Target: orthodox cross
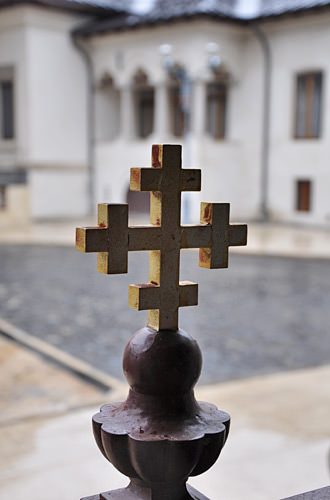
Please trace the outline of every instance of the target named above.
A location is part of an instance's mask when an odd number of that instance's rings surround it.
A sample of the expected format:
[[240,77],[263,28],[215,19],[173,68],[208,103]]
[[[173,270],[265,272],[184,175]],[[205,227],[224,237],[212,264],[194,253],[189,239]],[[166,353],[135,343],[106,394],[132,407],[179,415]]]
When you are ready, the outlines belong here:
[[178,330],[178,307],[197,305],[198,295],[198,285],[189,281],[179,282],[180,249],[199,248],[199,266],[212,269],[228,267],[228,246],[246,245],[247,235],[247,225],[229,224],[229,203],[201,203],[201,225],[181,225],[181,191],[201,191],[201,171],[196,169],[182,169],[181,160],[181,145],[153,145],[152,150],[152,168],[131,168],[130,189],[134,191],[150,191],[150,208],[151,226],[128,226],[128,204],[98,204],[98,227],[76,228],[76,248],[81,252],[98,252],[98,271],[107,274],[127,273],[128,251],[150,250],[149,283],[129,285],[129,306],[137,310],[148,310],[148,325],[158,330]]

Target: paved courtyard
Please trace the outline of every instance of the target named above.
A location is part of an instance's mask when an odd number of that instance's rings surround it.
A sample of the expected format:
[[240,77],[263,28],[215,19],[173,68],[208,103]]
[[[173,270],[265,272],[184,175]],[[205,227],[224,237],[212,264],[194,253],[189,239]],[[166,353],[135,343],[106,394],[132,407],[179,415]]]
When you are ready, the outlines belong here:
[[[180,309],[180,326],[198,340],[203,352],[204,363],[201,383],[207,383],[242,378],[249,376],[320,365],[328,362],[330,355],[329,329],[330,319],[329,297],[330,293],[330,261],[231,254],[229,270],[208,270],[198,268],[198,253],[190,250],[181,252],[181,279],[199,282],[199,307]],[[122,379],[121,362],[123,348],[133,332],[146,324],[146,313],[129,310],[127,306],[127,289],[129,283],[141,283],[147,280],[148,253],[130,253],[128,275],[107,276],[96,273],[96,256],[81,254],[68,247],[57,247],[3,244],[0,249],[0,317],[36,336],[64,350],[117,377]]]

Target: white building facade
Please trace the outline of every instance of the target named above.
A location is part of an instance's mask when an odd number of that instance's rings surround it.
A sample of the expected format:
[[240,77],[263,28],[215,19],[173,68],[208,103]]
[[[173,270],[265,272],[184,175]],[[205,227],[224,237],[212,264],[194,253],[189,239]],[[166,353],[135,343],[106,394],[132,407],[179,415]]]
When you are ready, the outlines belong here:
[[[2,9],[0,15],[0,71],[2,98],[2,124],[9,129],[1,131],[2,137],[0,143],[0,183],[2,187],[2,219],[12,220],[45,217],[59,217],[80,214],[86,210],[87,195],[86,114],[87,87],[84,64],[71,42],[70,31],[82,17],[78,14],[74,15],[57,11],[52,12],[32,6],[16,6],[12,8]],[[7,96],[4,90],[7,86]]]
[[[96,202],[126,202],[128,193],[128,173],[131,166],[150,166],[151,143],[178,143],[183,145],[183,166],[202,169],[202,192],[187,195],[184,200],[184,222],[197,222],[199,201],[227,201],[231,203],[233,219],[258,219],[324,225],[330,224],[330,198],[326,192],[330,185],[329,74],[330,9],[326,2],[312,2],[299,10],[276,10],[277,1],[266,0],[256,3],[259,7],[248,20],[238,9],[238,2],[228,0],[226,9],[215,0],[211,13],[200,9],[201,2],[190,2],[190,12],[178,9],[171,14],[171,2],[156,3],[149,13],[138,15],[117,13],[113,4],[111,12],[87,12],[82,9],[47,9],[34,5],[18,5],[0,9],[0,80],[2,96],[2,125],[0,145],[0,186],[3,200],[0,218],[59,218],[85,215]],[[180,95],[181,82],[179,76],[183,72],[188,84],[189,116],[182,114]],[[166,64],[159,48],[167,53]],[[315,10],[316,3],[323,7]]]
[[[261,101],[256,100],[253,114],[248,111],[250,96],[260,85],[259,94],[262,93],[261,65],[245,79],[245,59],[242,51],[248,35],[235,26],[204,20],[196,20],[189,23],[182,22],[147,30],[122,32],[92,38],[89,46],[93,59],[96,82],[102,82],[105,74],[111,77],[111,86],[107,90],[97,83],[96,103],[101,103],[96,108],[96,123],[101,122],[100,131],[110,130],[110,123],[102,122],[98,109],[104,110],[103,104],[107,93],[119,95],[119,99],[113,99],[116,109],[107,113],[110,122],[110,116],[116,115],[117,133],[108,139],[101,135],[96,142],[96,161],[98,174],[97,199],[111,199],[124,200],[128,189],[127,164],[145,165],[150,162],[150,144],[155,143],[183,143],[183,161],[185,167],[201,168],[203,172],[202,193],[190,195],[196,199],[232,201],[233,214],[256,217],[258,213],[259,168]],[[170,41],[172,45],[174,63],[184,68],[191,83],[191,116],[188,132],[184,132],[179,113],[178,85],[163,66],[159,48]],[[208,66],[207,45],[210,41],[220,46],[228,77],[218,81],[216,76]],[[213,123],[213,131],[208,127],[212,86],[224,91],[223,108],[215,100],[212,112],[224,114],[224,129],[217,123]],[[147,103],[140,102],[147,96],[148,89],[153,119],[146,115]],[[195,205],[198,213],[199,203],[190,203],[191,207]],[[143,124],[148,128],[144,132]],[[140,75],[142,82],[138,83]]]

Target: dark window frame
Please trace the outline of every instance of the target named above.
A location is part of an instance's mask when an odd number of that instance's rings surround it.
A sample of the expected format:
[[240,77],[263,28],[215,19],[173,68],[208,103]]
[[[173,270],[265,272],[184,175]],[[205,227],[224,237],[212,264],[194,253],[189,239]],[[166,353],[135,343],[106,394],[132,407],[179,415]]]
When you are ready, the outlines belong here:
[[297,212],[303,212],[307,213],[312,211],[312,200],[313,182],[309,179],[297,179],[295,185],[295,197],[296,195],[295,204],[295,208]]
[[1,117],[1,140],[13,140],[15,136],[15,132],[14,105],[14,84],[12,80],[7,79],[0,81]]
[[294,138],[299,140],[304,139],[317,139],[321,137],[322,127],[322,108],[324,81],[324,76],[322,71],[307,71],[309,72],[298,73],[296,76],[295,109]]
[[179,83],[172,83],[169,87],[169,92],[170,114],[170,131],[173,136],[177,138],[183,138],[185,133],[185,114],[182,108],[181,95],[181,91]]
[[7,205],[7,195],[6,190],[7,186],[5,185],[0,185],[0,210],[2,210],[6,209]]
[[227,122],[228,100],[228,85],[225,83],[215,81],[207,84],[206,93],[206,133],[215,140],[222,140],[226,138],[227,132]]
[[136,119],[136,131],[137,137],[141,139],[149,137],[154,132],[155,120],[155,91],[154,87],[150,86],[143,86],[135,88],[135,97]]
[[15,96],[15,87],[14,68],[9,66],[0,67],[0,141],[3,143],[9,143],[15,140],[16,136],[16,112],[15,105],[16,101]]

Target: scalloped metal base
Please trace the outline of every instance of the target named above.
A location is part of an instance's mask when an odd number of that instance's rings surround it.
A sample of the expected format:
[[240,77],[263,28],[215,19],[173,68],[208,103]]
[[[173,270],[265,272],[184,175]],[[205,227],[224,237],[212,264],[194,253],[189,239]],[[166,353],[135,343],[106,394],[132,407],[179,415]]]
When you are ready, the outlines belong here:
[[[142,488],[130,483],[126,488],[114,490],[87,497],[80,500],[171,500],[160,494],[160,497],[153,495],[150,488]],[[209,500],[206,496],[199,492],[191,486],[187,484],[187,496],[174,500]]]

